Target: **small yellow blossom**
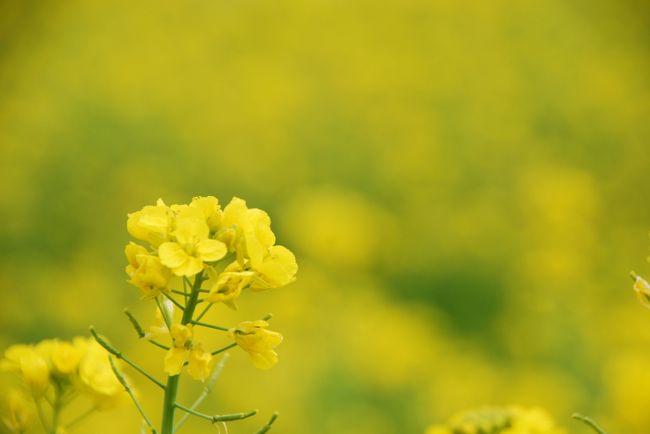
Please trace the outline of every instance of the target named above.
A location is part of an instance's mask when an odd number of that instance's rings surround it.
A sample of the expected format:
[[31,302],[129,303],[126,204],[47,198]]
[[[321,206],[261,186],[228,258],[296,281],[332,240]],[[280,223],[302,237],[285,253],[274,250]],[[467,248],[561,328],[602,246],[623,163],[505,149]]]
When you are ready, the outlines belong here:
[[176,216],[176,228],[172,234],[173,241],[162,243],[159,247],[158,253],[162,264],[169,268],[178,276],[192,276],[202,271],[204,267],[204,262],[216,261],[224,257],[227,252],[227,247],[223,242],[209,238],[209,228],[201,210],[197,208],[186,208]]
[[128,215],[127,224],[127,229],[130,235],[137,239],[148,242],[154,247],[158,246],[169,239],[172,220],[172,216],[168,207],[159,199],[157,205],[153,206],[144,206],[141,210]]
[[267,330],[268,326],[268,322],[261,320],[256,321],[249,321],[241,322],[237,327],[230,330],[231,335],[239,346],[245,351],[249,353],[252,362],[254,366],[260,369],[268,369],[275,365],[278,360],[278,355],[273,349],[282,342],[283,338],[280,333]]
[[650,308],[650,284],[646,280],[639,276],[634,274],[634,281],[633,288],[640,303],[644,306]]
[[176,323],[172,325],[170,332],[173,342],[173,346],[167,353],[164,360],[164,370],[169,376],[179,375],[187,361],[188,366],[188,372],[194,379],[203,381],[209,376],[211,369],[212,355],[202,350],[202,346],[193,343],[193,331],[191,326]]
[[503,434],[564,434],[564,430],[558,428],[550,417],[545,411],[538,408],[527,409],[519,406],[510,406],[505,408],[497,407],[487,407],[455,414],[445,425],[433,425],[427,429],[426,434],[478,434],[482,433]]
[[27,430],[31,417],[31,407],[28,396],[18,389],[11,389],[5,393],[2,411],[0,416],[1,426],[3,426],[7,429],[9,433],[23,433]]
[[259,290],[284,286],[294,281],[298,268],[297,262],[293,253],[285,247],[277,245],[269,248],[268,253],[260,264],[252,268],[258,273],[251,285],[251,289]]
[[5,359],[3,359],[2,366],[5,369],[11,370],[19,374],[23,379],[29,388],[34,397],[41,397],[46,391],[49,385],[50,375],[50,371],[46,359],[39,354],[34,347],[26,345],[15,345],[8,348],[5,352]]
[[130,278],[129,282],[140,289],[144,298],[151,298],[156,296],[162,291],[166,291],[171,276],[171,272],[167,267],[163,266],[159,258],[148,253],[144,247],[131,242],[125,247],[125,252],[128,262],[126,269],[126,273]]
[[255,273],[251,271],[243,271],[236,261],[227,266],[223,272],[217,273],[214,269],[210,268],[208,270],[210,292],[206,297],[207,301],[213,303],[222,302],[233,309],[237,308],[235,301],[240,295],[243,289],[249,285]]
[[220,228],[223,216],[223,212],[222,212],[217,198],[213,196],[209,196],[205,197],[194,197],[189,206],[200,209],[202,212],[209,227],[211,233],[215,233]]
[[103,407],[107,407],[111,405],[123,395],[123,389],[114,374],[111,368],[108,357],[108,352],[94,340],[83,338],[76,338],[72,343],[84,353],[79,365],[78,376],[85,390],[91,394],[95,401],[96,405]]
[[247,258],[253,266],[261,263],[267,251],[275,242],[275,236],[270,228],[271,220],[267,213],[259,209],[249,209],[244,200],[234,197],[224,209],[223,213],[222,228],[216,236],[227,244],[230,251],[236,251],[239,262],[243,266]]
[[77,369],[83,353],[78,347],[69,342],[61,341],[57,339],[49,339],[39,342],[35,347],[36,350],[46,362],[54,375],[63,376],[73,374]]

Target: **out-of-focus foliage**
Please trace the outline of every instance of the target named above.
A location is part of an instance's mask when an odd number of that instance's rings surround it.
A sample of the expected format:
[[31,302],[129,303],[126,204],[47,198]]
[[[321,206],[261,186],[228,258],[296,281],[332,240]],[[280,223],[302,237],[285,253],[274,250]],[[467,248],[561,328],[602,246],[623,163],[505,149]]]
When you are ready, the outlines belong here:
[[[163,375],[157,359],[140,350],[127,323],[118,319],[123,305],[153,322],[123,273],[126,213],[161,196],[173,203],[198,195],[241,196],[269,212],[279,235],[301,260],[298,283],[248,299],[253,318],[274,312],[273,327],[285,335],[278,366],[271,372],[254,371],[236,351],[208,406],[217,413],[258,405],[266,418],[276,408],[283,415],[274,428],[284,433],[372,433],[419,432],[463,408],[514,403],[548,408],[554,419],[564,421],[575,409],[594,416],[613,432],[644,433],[650,424],[650,313],[637,304],[626,280],[629,268],[645,275],[649,221],[650,87],[648,6],[638,1],[535,0],[474,2],[441,0],[331,1],[74,1],[9,1],[0,3],[0,292],[0,347],[52,337],[71,338],[93,322],[151,371]],[[78,427],[98,433],[132,432],[139,422],[129,406],[104,423],[98,414]],[[146,410],[156,415],[159,391],[141,381]],[[211,321],[233,325],[237,318],[224,307],[208,314]],[[253,422],[244,421],[232,431],[253,432]]]

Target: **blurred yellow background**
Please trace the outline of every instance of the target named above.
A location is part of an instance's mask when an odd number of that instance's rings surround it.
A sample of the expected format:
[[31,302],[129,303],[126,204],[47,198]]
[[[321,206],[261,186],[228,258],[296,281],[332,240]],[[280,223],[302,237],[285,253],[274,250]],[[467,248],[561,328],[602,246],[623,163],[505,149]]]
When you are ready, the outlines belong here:
[[[649,7],[642,1],[531,0],[457,1],[442,0],[324,1],[273,0],[153,1],[7,1],[0,2],[0,295],[0,350],[13,343],[86,334],[91,323],[162,378],[161,354],[138,343],[121,312],[125,305],[146,319],[153,317],[153,305],[140,303],[138,291],[125,283],[123,247],[128,240],[125,215],[161,197],[168,203],[187,202],[195,195],[215,195],[226,204],[234,194],[269,212],[279,241],[295,251],[301,268],[295,285],[243,298],[235,314],[223,306],[210,312],[210,321],[227,324],[274,312],[273,327],[284,334],[279,363],[272,371],[255,371],[242,351],[235,351],[206,408],[219,413],[259,407],[264,421],[276,408],[282,414],[272,432],[358,434],[418,433],[460,409],[485,404],[540,405],[575,433],[587,430],[568,421],[573,410],[591,414],[613,433],[646,433],[650,424],[650,312],[635,302],[627,271],[650,274],[646,261],[650,223],[650,44]],[[134,408],[126,407],[89,418],[76,432],[98,433],[135,432],[140,426]],[[159,392],[133,373],[148,411],[159,418]],[[230,424],[230,433],[250,433],[263,419]],[[217,432],[199,421],[192,424],[196,432]],[[186,384],[183,399],[189,401],[197,385]]]

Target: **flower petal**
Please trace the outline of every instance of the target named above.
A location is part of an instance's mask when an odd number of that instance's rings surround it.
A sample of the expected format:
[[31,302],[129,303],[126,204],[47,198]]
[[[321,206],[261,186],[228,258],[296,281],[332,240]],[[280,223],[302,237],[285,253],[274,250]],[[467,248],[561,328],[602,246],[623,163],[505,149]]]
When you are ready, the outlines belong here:
[[226,255],[227,251],[227,247],[223,242],[211,239],[203,239],[197,244],[196,249],[198,255],[202,260],[207,262],[216,261],[222,259]]
[[186,262],[188,256],[184,249],[178,244],[174,242],[166,242],[161,244],[158,250],[158,253],[162,264],[169,268],[173,269],[182,265]]
[[188,353],[186,349],[182,348],[171,348],[167,353],[164,360],[164,372],[171,376],[179,375],[181,371],[184,364],[187,360]]

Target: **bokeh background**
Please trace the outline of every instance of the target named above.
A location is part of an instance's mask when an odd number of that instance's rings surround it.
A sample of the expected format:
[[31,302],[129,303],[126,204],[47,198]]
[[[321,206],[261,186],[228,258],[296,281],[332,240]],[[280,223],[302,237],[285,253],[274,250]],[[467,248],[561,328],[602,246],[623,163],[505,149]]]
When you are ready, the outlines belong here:
[[[298,282],[286,288],[245,296],[236,314],[222,306],[211,313],[210,321],[228,324],[274,312],[273,327],[285,335],[276,369],[257,372],[242,353],[235,351],[206,409],[222,412],[259,407],[263,418],[279,409],[276,433],[418,433],[460,409],[486,404],[542,406],[576,434],[587,429],[568,420],[573,410],[591,414],[613,433],[646,433],[650,424],[650,312],[634,301],[628,270],[650,274],[647,262],[650,197],[650,17],[647,2],[627,0],[497,0],[480,2],[440,0],[371,0],[58,1],[1,1],[0,7],[0,349],[13,343],[86,334],[90,322],[154,372],[162,375],[162,355],[138,342],[121,313],[125,305],[146,319],[154,312],[124,280],[125,215],[161,197],[169,203],[189,201],[195,195],[217,195],[224,204],[235,194],[270,212],[278,239],[297,253],[300,266]],[[90,418],[77,432],[136,432],[139,426],[135,410],[127,406]],[[159,392],[134,375],[148,411],[158,418]],[[231,425],[230,433],[252,432],[260,419]],[[217,432],[200,422],[193,425],[195,432]],[[184,385],[187,402],[197,386]]]

